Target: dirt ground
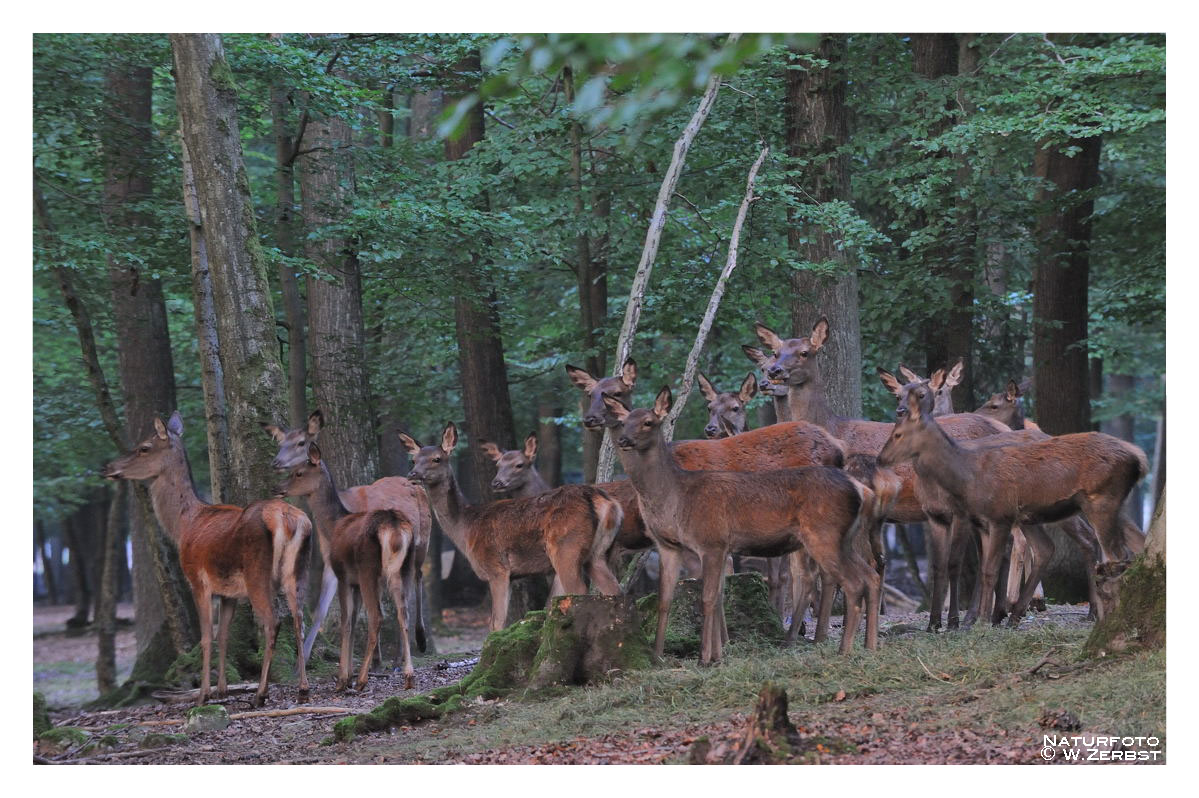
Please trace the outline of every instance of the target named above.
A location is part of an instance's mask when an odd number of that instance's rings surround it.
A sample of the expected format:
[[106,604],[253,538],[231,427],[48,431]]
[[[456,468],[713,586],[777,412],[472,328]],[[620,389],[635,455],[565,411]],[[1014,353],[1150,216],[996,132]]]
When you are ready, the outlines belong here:
[[[833,644],[786,650],[731,652],[725,663],[713,670],[680,660],[605,687],[583,688],[555,702],[485,701],[451,717],[334,744],[331,727],[348,713],[368,711],[391,695],[414,695],[463,678],[474,665],[486,622],[482,611],[460,610],[444,616],[445,631],[435,637],[441,653],[417,658],[417,689],[404,692],[400,678],[388,672],[373,673],[364,693],[334,693],[331,678],[314,682],[309,704],[298,704],[295,686],[272,684],[267,710],[323,708],[328,713],[239,718],[224,730],[156,740],[161,747],[148,747],[147,733],[180,734],[188,703],[169,703],[89,714],[50,700],[54,724],[80,726],[96,736],[111,734],[108,748],[59,752],[47,759],[72,763],[183,764],[349,763],[594,764],[683,763],[696,739],[707,737],[715,749],[733,744],[743,732],[763,668],[791,693],[791,718],[812,748],[803,761],[831,763],[1040,763],[1045,707],[1085,708],[1088,733],[1164,733],[1164,652],[1120,663],[1077,664],[1063,653],[1086,638],[1085,607],[1051,607],[1048,613],[1027,617],[1019,630],[985,630],[943,635],[925,634],[926,614],[885,616],[883,648],[839,658]],[[94,635],[74,639],[51,631],[55,616],[43,612],[35,624],[35,687],[62,682],[62,666],[71,656],[94,659]],[[252,687],[222,701],[231,715],[251,711]],[[1128,692],[1119,706],[1091,706],[1095,693],[1115,692]],[[724,680],[739,686],[715,699],[697,695]],[[1129,673],[1152,675],[1140,694],[1128,689]],[[80,663],[76,678],[78,695],[95,675]],[[125,657],[132,658],[131,641],[125,640]],[[684,705],[691,698],[703,711]]]

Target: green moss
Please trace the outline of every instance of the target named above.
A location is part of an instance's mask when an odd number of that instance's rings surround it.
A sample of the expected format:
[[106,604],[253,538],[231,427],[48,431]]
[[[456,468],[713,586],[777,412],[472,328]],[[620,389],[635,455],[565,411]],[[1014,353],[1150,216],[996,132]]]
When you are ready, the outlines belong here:
[[189,709],[186,716],[185,732],[190,733],[220,730],[228,727],[230,723],[228,712],[224,706],[216,704],[193,707]]
[[42,734],[49,730],[52,726],[48,714],[45,696],[41,692],[35,691],[33,694],[33,736],[35,740]]
[[189,738],[186,734],[163,733],[154,732],[144,736],[139,744],[144,749],[160,748],[187,742]]
[[85,729],[64,726],[51,728],[42,733],[38,738],[39,749],[47,753],[63,753],[83,745],[92,737]]
[[1135,648],[1157,648],[1165,645],[1166,633],[1166,565],[1160,558],[1154,557],[1151,562],[1143,553],[1128,568],[1121,577],[1117,605],[1102,621],[1096,623],[1083,649],[1083,657],[1100,657]]
[[120,746],[120,740],[117,736],[110,734],[106,734],[96,738],[85,745],[81,752],[86,753],[101,752],[114,750]]
[[233,73],[226,60],[222,57],[217,56],[212,62],[209,69],[209,78],[219,92],[229,92],[236,93],[236,84]]
[[[785,636],[778,614],[770,605],[768,588],[760,573],[743,573],[725,577],[724,610],[730,642],[745,642],[780,643]],[[701,584],[699,580],[683,580],[678,585],[672,602],[666,631],[664,652],[679,657],[693,657],[699,655],[702,614]],[[642,629],[651,641],[655,636],[657,625],[657,594],[650,594],[638,600],[637,606],[643,617]]]

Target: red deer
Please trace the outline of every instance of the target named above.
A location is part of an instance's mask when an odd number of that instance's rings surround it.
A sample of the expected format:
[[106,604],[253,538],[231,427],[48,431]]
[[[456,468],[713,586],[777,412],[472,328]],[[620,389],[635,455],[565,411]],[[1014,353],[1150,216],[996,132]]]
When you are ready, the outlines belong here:
[[457,440],[457,429],[451,422],[444,429],[440,446],[421,446],[414,438],[400,432],[400,438],[415,461],[409,479],[423,486],[440,524],[479,577],[488,583],[492,602],[491,631],[502,629],[507,615],[510,577],[554,573],[556,582],[569,594],[587,593],[582,573],[586,564],[594,584],[604,595],[618,595],[621,588],[606,563],[606,557],[623,518],[620,505],[594,486],[567,485],[533,498],[501,500],[482,505],[470,505],[458,487],[449,462]]
[[[360,600],[365,604],[368,618],[368,636],[363,661],[355,688],[363,691],[367,682],[369,665],[378,640],[380,623],[380,583],[384,584],[395,602],[406,690],[414,687],[414,674],[408,637],[407,598],[417,587],[416,563],[424,560],[423,552],[418,552],[411,521],[395,510],[379,510],[351,513],[340,498],[333,479],[316,444],[310,444],[306,461],[291,470],[287,478],[276,489],[276,497],[306,497],[315,518],[319,534],[329,540],[329,563],[337,579],[341,617],[341,645],[339,675],[335,690],[344,691],[349,684],[352,653],[352,636]],[[417,627],[423,633],[421,622],[417,618]]]
[[700,390],[708,405],[709,419],[704,430],[705,436],[709,439],[732,437],[745,431],[747,424],[747,405],[757,393],[757,383],[752,373],[748,374],[736,392],[717,392],[710,381],[700,372],[697,376]]
[[[432,519],[427,500],[422,490],[403,477],[386,477],[367,485],[350,487],[339,491],[339,498],[349,512],[362,512],[370,510],[396,510],[414,526],[414,549],[420,558],[415,564],[417,578],[412,616],[418,650],[422,652],[426,649],[425,631],[423,627],[423,562],[432,530]],[[324,424],[323,415],[319,409],[310,414],[306,427],[286,429],[263,422],[262,428],[279,443],[279,450],[271,466],[280,471],[299,466],[307,460],[308,447],[316,441]],[[326,617],[337,587],[336,577],[330,564],[330,528],[323,532],[318,525],[318,541],[324,564],[321,589],[311,627],[303,645],[303,657],[307,659]]]
[[[725,561],[731,552],[778,557],[803,547],[826,574],[841,584],[846,595],[846,617],[840,651],[849,652],[866,600],[866,648],[877,648],[879,580],[877,574],[856,552],[853,539],[859,532],[859,513],[875,500],[872,492],[837,468],[820,466],[749,473],[725,471],[692,471],[682,468],[667,447],[660,428],[671,407],[670,389],[664,387],[657,395],[653,408],[630,411],[614,398],[605,398],[606,406],[621,423],[617,445],[623,465],[635,487],[665,572],[668,561],[677,561],[683,548],[700,556],[703,571],[701,645],[701,664],[715,663],[721,659],[720,625]],[[664,583],[658,601],[658,627],[654,651],[662,656],[665,628],[675,584]]]
[[[1081,512],[1096,531],[1105,560],[1124,561],[1131,556],[1124,543],[1119,508],[1135,483],[1146,474],[1148,466],[1144,453],[1135,446],[1103,433],[1078,433],[1015,445],[971,450],[951,439],[922,406],[919,391],[913,391],[907,398],[907,414],[895,424],[892,434],[877,461],[883,466],[912,459],[921,481],[939,487],[947,496],[956,519],[977,519],[982,525],[983,551],[980,577],[982,581],[979,617],[991,618],[1000,558],[1013,526],[1054,522]],[[1030,597],[1035,582],[1027,585],[1021,602]]]
[[[790,416],[790,409],[787,402],[788,390],[786,385],[774,383],[764,376],[758,383],[758,391],[763,395],[771,397],[777,423],[792,420]],[[754,346],[742,345],[741,349],[750,361],[765,374],[775,359]]]
[[[178,548],[181,567],[191,589],[200,622],[202,657],[201,685],[197,704],[205,704],[209,697],[212,635],[212,596],[220,597],[218,642],[219,648],[217,695],[223,698],[227,693],[225,665],[227,636],[238,598],[247,598],[261,627],[264,654],[256,701],[259,706],[265,702],[277,631],[274,598],[281,586],[293,621],[297,641],[303,639],[302,604],[312,525],[304,513],[280,500],[255,501],[245,507],[206,504],[197,496],[182,438],[184,424],[176,411],[166,425],[158,417],[154,420],[155,433],[138,444],[132,452],[105,465],[103,476],[109,479],[151,480],[150,492],[156,516]],[[298,657],[300,701],[307,701],[309,689],[304,660]]]
[[1035,423],[1025,418],[1023,409],[1022,396],[1027,393],[1031,383],[1028,379],[1018,384],[1013,380],[1009,380],[1004,392],[994,394],[982,405],[975,412],[980,415],[984,415],[993,418],[1014,430],[1029,428],[1040,429]]
[[[829,336],[828,320],[822,317],[814,326],[810,336],[784,340],[760,322],[754,325],[759,341],[772,350],[775,360],[766,367],[766,376],[774,383],[787,386],[791,418],[817,424],[845,443],[848,455],[877,456],[891,434],[892,424],[847,418],[833,414],[827,403],[817,356]],[[897,465],[893,472],[901,481],[899,494],[882,520],[898,523],[924,523],[926,518],[916,494],[915,473],[909,464]],[[993,420],[972,414],[954,414],[936,420],[954,440],[976,439],[1006,431],[1006,427]],[[876,528],[870,531],[870,541],[882,559],[881,530]],[[934,596],[948,575],[934,568]],[[930,617],[929,630],[940,628],[939,614]],[[947,531],[943,539],[950,539]]]

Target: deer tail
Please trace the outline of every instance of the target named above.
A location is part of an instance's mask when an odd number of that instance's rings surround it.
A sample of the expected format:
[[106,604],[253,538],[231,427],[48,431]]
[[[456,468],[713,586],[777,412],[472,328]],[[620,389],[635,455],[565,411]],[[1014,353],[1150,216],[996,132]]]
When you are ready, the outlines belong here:
[[413,525],[393,510],[380,510],[371,513],[367,520],[366,534],[374,537],[380,544],[384,579],[387,585],[402,584],[402,570],[413,540]]
[[858,495],[860,503],[857,514],[848,532],[842,540],[842,550],[847,553],[853,550],[857,537],[863,528],[870,528],[877,513],[876,507],[877,497],[875,491],[860,481],[852,477],[848,477]]
[[301,602],[307,586],[307,573],[312,532],[312,522],[303,511],[281,502],[282,507],[268,508],[264,518],[271,535],[272,553],[272,581],[277,585],[283,585],[290,593],[293,589]]
[[605,561],[612,546],[623,522],[624,512],[620,504],[611,498],[602,490],[596,489],[594,494],[591,498],[592,509],[596,519],[596,528],[591,547],[591,562]]

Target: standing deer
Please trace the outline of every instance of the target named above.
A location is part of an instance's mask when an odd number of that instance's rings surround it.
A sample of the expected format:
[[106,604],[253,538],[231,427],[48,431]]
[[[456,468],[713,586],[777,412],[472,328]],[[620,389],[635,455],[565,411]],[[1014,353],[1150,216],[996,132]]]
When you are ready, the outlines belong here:
[[732,437],[745,431],[747,410],[746,405],[757,395],[758,387],[753,374],[747,374],[737,392],[717,392],[710,382],[703,374],[698,373],[698,382],[701,393],[707,403],[709,418],[704,430],[705,436],[709,439]]
[[491,631],[502,629],[507,615],[510,577],[554,573],[555,583],[571,595],[587,593],[582,573],[587,565],[594,585],[605,595],[618,595],[621,589],[605,560],[622,521],[621,505],[593,486],[567,485],[533,498],[501,500],[482,505],[470,505],[460,490],[450,466],[451,454],[457,442],[457,427],[451,422],[444,429],[440,446],[421,446],[414,438],[400,432],[400,438],[415,461],[409,479],[424,487],[441,527],[467,559],[478,576],[488,583],[492,602]]
[[1028,428],[1040,429],[1035,423],[1025,418],[1023,407],[1022,398],[1028,391],[1031,385],[1031,381],[1027,379],[1018,384],[1013,380],[1009,380],[1003,392],[994,394],[982,405],[975,412],[995,419],[1015,430]]
[[[178,548],[181,567],[191,589],[200,622],[202,657],[201,685],[197,705],[204,705],[209,697],[212,632],[212,596],[220,597],[217,696],[227,695],[225,666],[228,630],[238,598],[247,598],[261,627],[264,652],[259,685],[254,699],[259,706],[265,702],[278,625],[273,604],[274,596],[282,587],[293,621],[297,640],[303,639],[302,599],[306,583],[311,524],[303,512],[279,500],[256,501],[244,507],[206,504],[197,496],[182,438],[184,424],[176,411],[165,425],[159,417],[154,420],[155,433],[137,445],[133,451],[105,465],[102,476],[109,479],[151,480],[150,492],[155,515]],[[304,661],[299,657],[299,699],[306,702],[309,690]]]
[[380,583],[384,584],[395,602],[399,627],[405,689],[414,688],[414,674],[409,643],[406,599],[417,587],[416,563],[424,559],[424,552],[418,552],[411,521],[395,510],[380,510],[352,513],[346,508],[316,444],[311,443],[305,461],[291,470],[287,478],[276,487],[276,497],[298,496],[306,498],[315,518],[319,534],[329,541],[329,561],[337,580],[341,618],[341,645],[339,675],[336,688],[339,693],[347,688],[350,679],[353,629],[356,624],[359,602],[365,603],[368,619],[368,636],[363,660],[356,686],[359,691],[365,689],[370,661],[378,641],[380,622]]
[[[992,617],[994,590],[1001,558],[1013,525],[1053,523],[1080,511],[1096,531],[1105,560],[1125,561],[1130,555],[1124,541],[1119,510],[1128,493],[1149,468],[1144,453],[1135,446],[1103,433],[1077,433],[1022,444],[970,450],[950,438],[921,404],[920,391],[913,391],[907,398],[907,413],[898,422],[878,459],[881,466],[911,460],[921,480],[943,489],[957,518],[977,519],[982,526],[983,552],[980,576],[982,581],[980,617]],[[1036,583],[1029,581],[1019,600],[1025,606]]]
[[[773,352],[774,359],[766,368],[766,375],[773,383],[787,386],[790,417],[819,425],[844,442],[849,455],[877,456],[890,436],[893,426],[888,423],[851,419],[834,414],[828,406],[817,356],[828,338],[829,326],[827,319],[822,317],[814,325],[810,336],[784,340],[760,322],[754,325],[759,340]],[[916,494],[915,473],[910,465],[904,463],[896,466],[894,473],[901,481],[898,496],[884,517],[880,518],[878,528],[871,530],[870,538],[879,562],[883,562],[881,524],[883,520],[895,523],[937,523],[936,519],[928,519]],[[954,440],[969,440],[1007,431],[1006,427],[993,420],[972,414],[954,414],[935,420]],[[929,627],[930,632],[940,628],[940,607],[935,602],[935,595],[944,594],[948,575],[948,553],[934,552],[932,603]],[[949,542],[951,538],[946,529],[938,538]]]
[[[822,466],[751,473],[720,471],[690,471],[681,467],[667,447],[660,428],[671,407],[671,391],[664,386],[658,394],[652,409],[627,410],[616,398],[605,398],[606,405],[621,423],[617,444],[621,461],[637,491],[650,533],[658,546],[663,566],[685,548],[700,556],[703,569],[701,647],[701,665],[721,660],[720,608],[722,604],[724,563],[731,552],[778,557],[803,547],[826,573],[842,585],[846,595],[846,615],[840,651],[849,652],[866,600],[866,648],[877,648],[879,580],[876,572],[855,552],[854,537],[859,531],[859,513],[874,500],[873,492],[836,468]],[[657,654],[661,656],[664,633],[675,584],[664,584],[659,600]]]
[[791,421],[790,410],[787,400],[789,391],[786,385],[776,383],[765,377],[766,372],[773,364],[774,358],[756,347],[742,345],[741,348],[743,352],[752,363],[763,372],[763,377],[758,383],[758,391],[763,395],[771,397],[777,422]]
[[[368,485],[350,487],[339,491],[339,498],[349,512],[394,509],[412,524],[414,536],[413,548],[419,559],[415,562],[416,580],[413,613],[413,630],[419,651],[424,652],[426,648],[426,635],[423,625],[423,561],[427,551],[432,528],[431,513],[423,491],[403,477],[384,477]],[[311,413],[305,427],[285,429],[264,422],[261,426],[279,445],[279,450],[271,466],[280,471],[295,468],[307,460],[309,446],[316,441],[324,424],[323,415],[319,409]],[[330,563],[331,526],[323,532],[318,525],[318,541],[324,565],[321,588],[311,628],[303,644],[303,658],[307,660],[326,617],[337,588],[336,576]]]

